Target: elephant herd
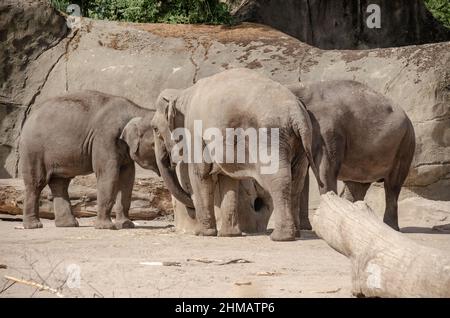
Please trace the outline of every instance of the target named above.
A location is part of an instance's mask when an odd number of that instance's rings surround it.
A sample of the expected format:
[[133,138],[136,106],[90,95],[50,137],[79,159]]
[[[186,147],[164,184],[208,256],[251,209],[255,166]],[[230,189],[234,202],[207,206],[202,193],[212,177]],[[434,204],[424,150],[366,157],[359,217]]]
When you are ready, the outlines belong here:
[[[94,91],[82,91],[51,98],[40,104],[27,119],[22,131],[20,143],[20,167],[25,186],[25,196],[23,217],[24,229],[42,228],[39,218],[39,196],[44,187],[48,184],[53,195],[56,227],[79,226],[71,210],[68,188],[73,177],[94,172],[97,179],[97,215],[95,229],[130,228],[134,226],[128,217],[135,174],[135,163],[160,175],[173,196],[188,207],[195,208],[195,215],[200,225],[196,235],[213,236],[218,235],[214,211],[214,177],[218,175],[228,179],[226,192],[230,213],[236,213],[239,180],[252,179],[267,192],[273,212],[275,224],[271,239],[277,241],[294,240],[300,233],[300,229],[311,229],[308,219],[308,168],[310,167],[318,182],[320,194],[337,190],[337,179],[345,183],[343,194],[350,201],[362,200],[371,183],[384,181],[386,204],[384,222],[398,230],[397,200],[414,155],[415,139],[413,127],[405,112],[378,93],[358,82],[346,80],[319,82],[307,86],[299,84],[284,86],[257,72],[247,69],[231,69],[200,80],[188,89],[164,89],[155,101],[154,110],[142,108],[127,99]],[[185,164],[190,182],[189,192],[181,187],[175,169],[177,164]],[[242,234],[237,226],[228,226],[221,236],[234,236]],[[115,224],[111,219],[111,209],[115,203],[117,210]],[[200,145],[200,152],[191,146]],[[252,142],[252,137],[257,137],[257,143]]]

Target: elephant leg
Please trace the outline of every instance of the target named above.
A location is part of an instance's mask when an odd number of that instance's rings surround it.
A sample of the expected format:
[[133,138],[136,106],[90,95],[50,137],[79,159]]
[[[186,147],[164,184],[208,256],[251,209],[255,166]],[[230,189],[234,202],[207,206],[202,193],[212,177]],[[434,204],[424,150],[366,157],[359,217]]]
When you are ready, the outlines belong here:
[[27,159],[29,158],[23,157],[21,163],[21,167],[25,189],[24,199],[23,216],[23,225],[25,229],[29,229],[42,228],[43,226],[40,221],[39,214],[39,201],[42,190],[46,185],[44,169],[35,161],[34,165]]
[[398,200],[401,190],[402,185],[407,177],[414,154],[414,137],[412,132],[412,136],[410,135],[405,136],[399,148],[395,164],[390,172],[388,177],[384,179],[384,185],[386,202],[386,206],[383,221],[392,228],[398,231],[400,230],[398,220]]
[[[299,217],[300,227],[299,225],[300,230],[312,230],[312,228],[311,224],[309,220],[309,172],[307,169],[307,173],[305,177],[303,188],[300,195]],[[295,214],[295,209],[294,212]]]
[[344,183],[345,185],[342,193],[341,196],[342,197],[350,201],[350,202],[363,201],[366,194],[371,184],[369,183],[362,183],[350,181],[345,181]]
[[95,222],[95,229],[115,229],[115,225],[113,223],[111,219],[111,210],[114,205],[118,190],[119,174],[119,166],[116,162],[110,161],[105,164],[96,172],[97,178],[97,205],[98,209],[97,214],[97,218]]
[[[321,146],[314,158],[314,162],[318,162],[320,178],[323,183],[323,187],[319,187],[319,193],[324,194],[329,191],[333,191],[337,194],[337,176],[340,168],[341,158],[336,158],[333,160],[331,160],[325,147]],[[304,185],[300,197],[300,230],[312,230],[311,224],[309,220],[309,172],[308,169],[304,181]]]
[[395,230],[399,231],[398,218],[398,199],[401,189],[401,185],[396,184],[392,185],[389,181],[385,180],[384,184],[385,194],[385,198],[386,206],[383,221],[388,225]]
[[26,184],[25,187],[25,193],[23,213],[23,225],[25,229],[31,229],[42,228],[43,226],[39,218],[39,201],[41,192],[43,187],[38,186],[34,186]]
[[116,203],[113,209],[116,214],[115,225],[117,229],[134,228],[134,224],[129,218],[129,210],[131,202],[133,185],[134,185],[135,175],[135,166],[133,162],[131,164],[121,167],[119,175],[118,195],[116,199]]
[[294,216],[294,221],[296,228],[296,237],[300,237],[301,222],[300,215],[300,207],[303,193],[303,189],[306,182],[306,178],[308,175],[308,162],[305,158],[298,160],[293,164],[291,173],[292,177],[292,185],[291,196],[292,212]]
[[407,176],[409,170],[410,160],[401,160],[404,158],[400,158],[397,163],[394,169],[390,173],[388,177],[384,179],[385,199],[386,204],[384,217],[383,221],[392,228],[398,231],[400,230],[398,222],[398,200],[401,190],[401,188]]
[[275,228],[271,235],[271,239],[274,241],[290,241],[295,240],[296,229],[295,225],[294,216],[292,212],[291,199],[292,180],[291,175],[291,167],[286,168],[280,168],[277,173],[270,175],[262,175],[263,186],[271,196],[274,208],[273,212],[275,220]]
[[[334,160],[330,159],[325,148],[321,148],[318,154],[316,155],[315,162],[319,162],[318,166],[321,180],[323,183],[322,187],[319,186],[319,191],[320,195],[324,194],[330,191],[337,193],[337,178],[340,167],[341,158],[334,158]],[[311,230],[312,228],[308,217],[309,211],[309,172],[307,172],[304,183],[304,188],[301,194],[300,209],[300,223],[301,229],[306,230]]]
[[189,167],[189,175],[194,195],[194,202],[197,220],[200,226],[195,232],[196,235],[205,236],[216,236],[217,234],[216,223],[214,211],[214,181],[212,177],[209,173],[212,165],[192,163]]
[[221,227],[218,233],[218,236],[230,237],[235,236],[240,236],[242,233],[239,226],[238,220],[238,202],[239,180],[234,179],[227,176],[220,175],[218,184],[221,195],[221,202],[220,206],[221,216]]
[[79,223],[74,216],[72,210],[69,196],[68,192],[68,188],[71,180],[70,178],[66,178],[52,177],[49,182],[49,186],[53,197],[53,201],[55,217],[55,223],[56,227],[78,227]]

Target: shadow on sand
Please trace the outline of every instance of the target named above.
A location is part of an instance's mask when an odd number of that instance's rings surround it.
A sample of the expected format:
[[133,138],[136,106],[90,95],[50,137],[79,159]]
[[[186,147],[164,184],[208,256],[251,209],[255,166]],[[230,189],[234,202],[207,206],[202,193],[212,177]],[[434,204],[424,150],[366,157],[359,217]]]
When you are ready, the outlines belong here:
[[407,233],[412,234],[410,233],[423,234],[450,234],[450,223],[446,225],[436,226],[431,228],[429,227],[413,227],[415,226],[409,227],[405,227],[401,228],[401,233]]

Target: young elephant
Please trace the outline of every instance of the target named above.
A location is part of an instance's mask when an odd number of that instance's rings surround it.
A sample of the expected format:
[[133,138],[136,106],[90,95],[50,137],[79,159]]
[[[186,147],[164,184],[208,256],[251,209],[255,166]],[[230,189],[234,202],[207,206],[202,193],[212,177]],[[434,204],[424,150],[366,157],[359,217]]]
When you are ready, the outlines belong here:
[[[155,150],[159,169],[169,189],[176,198],[187,206],[194,206],[197,219],[202,226],[197,235],[217,235],[214,211],[214,175],[221,175],[231,179],[227,183],[227,199],[231,202],[237,202],[237,198],[239,179],[253,178],[269,193],[274,207],[275,228],[271,236],[272,240],[279,241],[294,240],[299,221],[292,211],[299,209],[291,206],[292,200],[291,196],[301,191],[309,162],[314,172],[318,176],[312,157],[311,147],[312,137],[312,127],[307,111],[295,96],[285,87],[254,71],[246,69],[232,69],[201,80],[186,90],[164,90],[157,99],[157,109],[151,125],[155,128]],[[196,149],[182,155],[186,158],[190,157],[191,161],[188,165],[188,172],[193,194],[193,203],[189,195],[182,189],[172,171],[174,141],[171,133],[178,127],[185,127],[192,137],[183,136],[195,146],[196,138],[201,137],[199,144],[210,146],[211,139],[205,136],[206,131],[215,131],[228,138],[221,139],[222,145],[232,148],[232,162],[223,160],[220,156],[213,156],[209,162],[205,158],[194,161]],[[237,139],[244,138],[248,130],[279,129],[279,144],[271,134],[269,144],[278,147],[270,151],[273,156],[276,150],[279,155],[278,168],[268,173],[263,172],[265,165],[259,155],[256,161],[246,160],[236,162],[235,156],[237,147],[236,138],[228,139],[229,128],[237,132],[240,127],[241,133],[237,133]],[[250,148],[250,141],[244,144],[245,154],[255,155],[255,148]],[[198,128],[196,122],[201,121],[205,134],[195,137]],[[236,209],[238,204],[229,204],[229,209]],[[259,145],[264,142],[264,138],[259,137]]]
[[[82,91],[49,99],[41,104],[28,118],[23,128],[20,140],[20,167],[25,186],[25,195],[23,224],[25,229],[41,228],[42,224],[39,219],[39,199],[41,191],[48,183],[54,200],[55,225],[59,227],[75,227],[79,225],[72,212],[68,192],[69,183],[73,177],[95,172],[97,179],[98,194],[97,198],[98,210],[95,227],[99,229],[128,228],[135,226],[128,218],[128,216],[135,173],[134,161],[144,168],[158,172],[155,159],[153,131],[149,125],[155,111],[142,108],[127,99],[94,91]],[[111,221],[110,213],[117,197],[118,208],[115,225]]]
[[[345,185],[343,194],[346,199],[353,201],[363,200],[371,182],[384,181],[386,207],[383,221],[394,229],[399,230],[398,223],[397,202],[402,185],[408,174],[415,150],[415,136],[412,124],[404,111],[399,107],[394,107],[388,99],[364,85],[354,81],[342,80],[321,82],[305,86],[297,84],[287,87],[306,104],[312,121],[314,133],[313,137],[314,143],[313,147],[314,159],[320,170],[320,176],[324,183],[320,190],[321,194],[331,191],[337,192],[337,180],[342,180]],[[308,217],[308,182],[306,181],[301,197],[300,225],[302,229],[311,229]]]

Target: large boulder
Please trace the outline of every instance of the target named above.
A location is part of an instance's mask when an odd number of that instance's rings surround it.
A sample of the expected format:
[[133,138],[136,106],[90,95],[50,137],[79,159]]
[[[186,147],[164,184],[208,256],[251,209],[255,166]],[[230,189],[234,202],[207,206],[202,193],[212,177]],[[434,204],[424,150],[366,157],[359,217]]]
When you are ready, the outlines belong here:
[[[359,49],[400,46],[417,44],[432,43],[442,41],[450,41],[450,31],[433,18],[422,0],[363,0],[359,1],[347,0],[224,0],[231,5],[233,16],[239,21],[256,22],[271,26],[304,42],[323,49]],[[379,28],[373,28],[372,22],[373,12],[373,5],[378,5],[380,9],[380,23]]]
[[[48,45],[43,45],[39,54],[24,57],[19,72],[6,71],[7,85],[1,84],[0,125],[1,134],[0,143],[3,154],[0,173],[4,176],[17,176],[17,138],[20,134],[21,126],[34,105],[51,96],[80,89],[94,89],[108,93],[124,96],[143,106],[151,108],[159,92],[165,88],[186,88],[202,78],[230,68],[245,67],[256,70],[283,84],[289,84],[300,80],[305,83],[331,79],[352,79],[364,83],[390,98],[395,103],[403,107],[413,122],[416,131],[417,145],[415,156],[403,195],[418,193],[430,199],[450,200],[450,93],[450,42],[387,49],[326,51],[315,48],[285,34],[263,25],[245,23],[233,27],[197,25],[132,24],[82,19],[79,29],[73,30],[64,37],[65,27],[59,13],[53,12],[50,18],[44,14],[50,9],[45,5],[27,6],[30,1],[19,1],[9,9],[22,8],[37,19],[42,16],[45,21],[57,21],[62,31],[53,36],[55,40]],[[10,34],[8,38],[12,40],[14,33],[9,24],[2,24],[0,34]],[[36,30],[27,38],[28,42],[37,42],[41,35]],[[376,186],[371,198],[378,202],[385,201],[376,193]],[[34,23],[41,26],[43,31],[50,27],[44,23]],[[311,186],[313,196],[317,195],[316,186]],[[7,50],[6,59],[13,58]]]

